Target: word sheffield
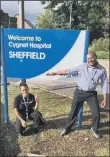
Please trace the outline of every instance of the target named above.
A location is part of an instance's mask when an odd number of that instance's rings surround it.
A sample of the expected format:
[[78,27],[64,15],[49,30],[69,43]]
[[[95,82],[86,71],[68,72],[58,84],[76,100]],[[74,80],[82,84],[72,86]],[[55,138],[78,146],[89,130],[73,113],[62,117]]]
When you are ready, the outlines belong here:
[[24,59],[41,59],[42,60],[46,58],[46,57],[45,53],[41,52],[37,53],[39,52],[18,52],[20,51],[16,52],[10,51],[9,54],[9,58],[13,58]]

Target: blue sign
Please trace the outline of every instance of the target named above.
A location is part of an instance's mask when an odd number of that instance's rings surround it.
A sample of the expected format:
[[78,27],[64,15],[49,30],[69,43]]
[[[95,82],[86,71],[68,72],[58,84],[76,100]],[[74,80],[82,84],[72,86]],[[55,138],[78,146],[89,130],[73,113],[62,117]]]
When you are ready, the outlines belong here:
[[6,58],[6,71],[7,77],[22,78],[31,78],[35,76],[37,76],[47,71],[57,64],[60,61],[64,58],[75,43],[81,31],[59,30],[39,30],[33,29],[35,30],[29,29],[18,29],[14,28],[12,29],[6,29],[5,27],[4,32],[4,39]]

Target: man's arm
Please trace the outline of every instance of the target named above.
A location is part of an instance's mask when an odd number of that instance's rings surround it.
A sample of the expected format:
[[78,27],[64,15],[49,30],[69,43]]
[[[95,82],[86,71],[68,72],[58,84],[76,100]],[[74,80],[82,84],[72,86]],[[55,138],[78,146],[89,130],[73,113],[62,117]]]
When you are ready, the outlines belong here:
[[101,78],[101,85],[103,96],[103,100],[101,104],[101,108],[104,108],[106,106],[107,102],[107,89],[108,91],[107,84],[107,73],[105,69]]
[[51,76],[60,75],[67,75],[69,72],[69,70],[62,70],[64,71],[60,71],[47,73],[47,76]]
[[84,64],[81,64],[71,69],[67,69],[62,71],[53,72],[47,73],[47,76],[51,76],[60,75],[68,75],[69,74],[74,76],[75,75],[76,77],[76,73],[78,76],[78,72],[82,69],[83,65]]

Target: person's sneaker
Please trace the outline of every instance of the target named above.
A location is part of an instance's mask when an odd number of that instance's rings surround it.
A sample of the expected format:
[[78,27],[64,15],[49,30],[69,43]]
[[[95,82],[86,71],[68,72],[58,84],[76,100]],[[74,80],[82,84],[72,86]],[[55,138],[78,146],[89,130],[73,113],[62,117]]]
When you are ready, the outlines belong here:
[[19,137],[24,136],[23,133],[19,133],[18,135]]
[[19,137],[24,136],[25,136],[24,132],[23,131],[19,133],[18,134]]
[[66,129],[63,129],[60,134],[62,136],[66,135],[68,132]]
[[92,127],[91,126],[91,130],[92,132],[94,137],[98,139],[101,138],[101,135],[95,132],[94,131]]

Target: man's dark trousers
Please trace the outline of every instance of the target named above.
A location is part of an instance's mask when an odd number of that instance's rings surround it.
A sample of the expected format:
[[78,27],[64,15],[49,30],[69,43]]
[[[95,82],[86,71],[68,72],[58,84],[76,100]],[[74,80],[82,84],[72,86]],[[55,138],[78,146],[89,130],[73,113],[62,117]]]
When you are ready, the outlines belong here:
[[70,113],[66,124],[64,128],[68,131],[70,130],[74,123],[76,119],[78,113],[80,109],[84,102],[85,101],[87,102],[90,107],[90,109],[92,113],[92,126],[93,130],[97,133],[98,131],[100,120],[100,116],[99,105],[97,97],[97,92],[95,91],[84,91],[78,88],[77,87],[74,93],[74,96],[71,108],[71,112]]

